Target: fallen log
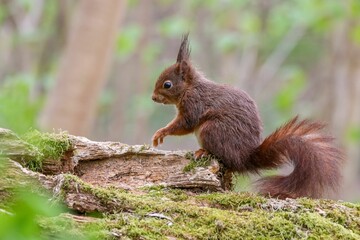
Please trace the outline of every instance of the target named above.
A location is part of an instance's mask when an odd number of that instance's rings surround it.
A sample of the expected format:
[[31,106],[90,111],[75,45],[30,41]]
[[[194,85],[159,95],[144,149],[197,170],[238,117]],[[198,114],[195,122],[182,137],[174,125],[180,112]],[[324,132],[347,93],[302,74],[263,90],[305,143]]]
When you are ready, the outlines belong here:
[[[282,200],[266,198],[247,193],[219,193],[195,194],[181,190],[172,190],[168,188],[144,188],[131,191],[112,187],[108,188],[97,187],[85,182],[72,174],[45,175],[41,173],[33,172],[23,167],[19,163],[8,160],[8,166],[3,178],[22,179],[21,181],[36,181],[51,192],[52,200],[64,202],[68,208],[73,210],[77,215],[66,213],[54,218],[42,218],[40,222],[42,227],[47,230],[51,229],[52,234],[63,234],[64,229],[58,229],[56,222],[63,224],[64,219],[76,221],[66,226],[73,232],[74,228],[87,229],[91,226],[96,229],[101,229],[101,232],[96,232],[96,239],[102,239],[106,236],[145,239],[238,239],[280,238],[287,239],[360,239],[360,205],[329,200],[291,199]],[[98,217],[82,216],[78,214],[90,214]]]
[[[83,137],[69,135],[62,133],[42,136],[41,132],[37,134],[32,134],[31,137],[41,139],[45,137],[44,142],[68,141],[67,148],[55,159],[47,157],[41,159],[41,172],[47,175],[54,175],[62,173],[71,173],[79,177],[84,181],[95,185],[104,186],[112,186],[130,189],[141,187],[158,185],[165,186],[198,190],[204,190],[221,191],[229,184],[224,181],[224,175],[221,171],[220,164],[214,158],[204,159],[198,162],[201,166],[196,167],[196,162],[193,169],[187,169],[190,163],[191,154],[184,151],[165,151],[151,148],[145,145],[129,145],[117,142],[95,142]],[[3,157],[7,157],[25,165],[37,157],[40,153],[35,147],[21,139],[9,130],[5,129],[0,129],[0,148]]]

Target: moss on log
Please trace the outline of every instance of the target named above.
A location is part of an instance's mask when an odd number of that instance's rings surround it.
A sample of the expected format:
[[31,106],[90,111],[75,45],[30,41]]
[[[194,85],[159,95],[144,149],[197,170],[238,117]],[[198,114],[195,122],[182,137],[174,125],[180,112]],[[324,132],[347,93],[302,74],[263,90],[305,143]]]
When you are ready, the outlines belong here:
[[[204,192],[197,193],[188,189],[179,189],[163,184],[141,184],[136,187],[124,187],[120,185],[110,184],[100,177],[95,184],[80,178],[84,175],[76,176],[76,163],[73,170],[65,174],[59,173],[48,175],[38,172],[34,172],[7,158],[3,158],[2,165],[4,174],[0,178],[0,191],[1,209],[11,214],[11,207],[7,200],[19,182],[31,186],[28,190],[42,193],[49,190],[52,201],[63,202],[72,213],[66,212],[54,217],[42,217],[38,222],[46,232],[55,236],[66,233],[73,238],[77,238],[90,231],[96,239],[249,239],[360,239],[360,204],[332,200],[292,199],[281,200],[264,197],[249,193],[217,192],[208,193]],[[123,157],[123,150],[131,148],[131,152],[138,152],[130,158],[143,157],[139,152],[153,151],[149,149],[124,145],[122,148],[114,143],[108,143],[101,145],[81,138],[82,145],[88,141],[92,147],[78,147],[78,153],[72,144],[69,149],[74,149],[72,153],[68,155],[68,150],[64,152],[70,160],[75,156],[87,156],[77,161],[99,161],[99,150],[93,151],[99,146],[116,152],[117,157]],[[159,151],[155,157],[171,155],[173,157],[179,157],[178,153],[163,155]],[[95,171],[98,166],[94,164],[88,167]],[[84,149],[91,149],[91,153],[86,153]],[[110,163],[112,158],[103,158]],[[69,136],[70,142],[75,141]],[[203,166],[198,168],[209,169]],[[32,156],[25,151],[28,156]],[[188,164],[188,159],[184,164]]]

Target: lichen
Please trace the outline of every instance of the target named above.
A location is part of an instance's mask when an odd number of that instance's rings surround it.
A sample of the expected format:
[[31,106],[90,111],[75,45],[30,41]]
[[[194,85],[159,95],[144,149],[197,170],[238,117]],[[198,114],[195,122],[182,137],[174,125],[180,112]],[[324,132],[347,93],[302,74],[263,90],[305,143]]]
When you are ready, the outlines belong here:
[[41,170],[43,161],[47,159],[55,160],[59,160],[63,155],[67,151],[71,148],[71,144],[66,132],[56,133],[42,133],[36,130],[31,130],[22,136],[23,140],[35,148],[39,152],[35,158],[31,159],[25,163],[28,168],[35,171]]

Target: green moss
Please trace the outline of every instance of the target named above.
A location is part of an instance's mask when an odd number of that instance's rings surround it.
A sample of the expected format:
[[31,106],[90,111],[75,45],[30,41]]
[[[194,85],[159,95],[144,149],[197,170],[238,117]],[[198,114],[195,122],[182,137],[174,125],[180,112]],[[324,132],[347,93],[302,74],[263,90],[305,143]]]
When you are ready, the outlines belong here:
[[225,194],[223,193],[202,194],[194,197],[197,199],[203,201],[213,207],[220,207],[223,209],[239,210],[243,210],[250,209],[258,207],[262,204],[267,202],[267,199],[261,196],[246,192],[240,193],[229,192]]
[[212,159],[213,161],[214,157],[213,155],[209,155],[205,157],[203,157],[199,159],[195,160],[193,156],[193,153],[189,152],[185,154],[185,158],[190,159],[190,163],[183,168],[184,173],[185,172],[189,172],[192,171],[197,167],[205,167],[210,165]]
[[161,190],[166,189],[166,187],[162,185],[154,185],[152,186],[148,186],[142,187],[139,189],[147,192],[154,191],[163,191]]
[[335,222],[333,222],[328,219],[323,217],[316,213],[308,212],[302,212],[297,214],[284,213],[280,213],[280,216],[286,217],[293,222],[306,231],[308,238],[315,239],[358,239],[360,236],[352,231],[355,229],[347,229],[340,225]]
[[189,152],[186,152],[184,156],[185,158],[190,160],[194,160],[194,153],[191,151],[187,151]]
[[32,130],[22,136],[22,139],[36,148],[38,152],[37,157],[26,162],[27,167],[31,169],[36,171],[42,169],[42,163],[45,159],[58,160],[63,156],[63,154],[71,148],[71,144],[67,134],[63,132],[57,134],[53,133],[42,133],[36,130]]
[[[149,189],[147,193],[143,193],[139,195],[129,192],[119,191],[112,189],[97,188],[83,182],[71,175],[66,175],[67,187],[76,184],[79,190],[96,195],[104,206],[115,206],[109,209],[107,224],[98,223],[109,231],[116,231],[131,239],[165,239],[172,237],[183,239],[300,239],[308,238],[317,239],[359,239],[359,216],[358,205],[345,206],[337,202],[326,200],[313,200],[305,199],[284,201],[284,200],[269,199],[248,193],[219,193],[203,194],[196,196],[190,195],[181,190],[170,190],[165,188],[157,189]],[[148,213],[159,213],[173,220],[151,217]],[[334,207],[342,210],[331,212]]]
[[307,208],[315,208],[317,205],[316,201],[315,203],[314,200],[307,198],[301,198],[297,200],[299,201],[298,202],[302,205]]
[[164,187],[156,187],[158,188],[153,187],[151,188],[143,189],[149,196],[162,198],[166,198],[176,202],[179,201],[184,201],[188,199],[188,196],[185,190],[168,188]]
[[184,190],[178,189],[170,189],[167,195],[166,196],[173,201],[177,202],[180,201],[184,201],[188,199],[189,197]]
[[139,152],[146,151],[144,150],[149,150],[150,149],[150,145],[146,144],[142,144],[144,145],[141,145]]
[[23,188],[30,192],[36,192],[40,194],[47,192],[43,187],[39,186],[38,182],[34,179],[30,178],[26,176],[16,167],[10,163],[10,159],[6,158],[0,157],[0,170],[1,174],[0,181],[0,204],[3,208],[7,208],[9,200],[11,200],[14,195],[16,195],[20,188]]

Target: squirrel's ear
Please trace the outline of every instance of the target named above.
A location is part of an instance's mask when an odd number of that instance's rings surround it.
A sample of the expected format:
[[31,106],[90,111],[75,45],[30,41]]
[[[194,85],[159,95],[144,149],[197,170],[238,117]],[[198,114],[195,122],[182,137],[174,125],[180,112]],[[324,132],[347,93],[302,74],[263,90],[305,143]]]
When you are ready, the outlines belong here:
[[189,75],[190,70],[190,66],[188,61],[181,61],[181,62],[176,64],[175,70],[176,74],[177,74],[181,76],[183,80],[186,80],[188,75]]
[[189,60],[190,56],[190,49],[188,39],[189,33],[188,33],[184,35],[183,35],[181,43],[177,57],[177,63],[182,63],[180,62],[185,61]]

